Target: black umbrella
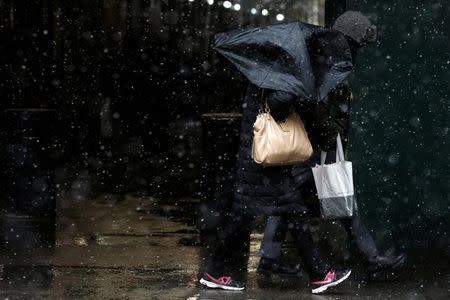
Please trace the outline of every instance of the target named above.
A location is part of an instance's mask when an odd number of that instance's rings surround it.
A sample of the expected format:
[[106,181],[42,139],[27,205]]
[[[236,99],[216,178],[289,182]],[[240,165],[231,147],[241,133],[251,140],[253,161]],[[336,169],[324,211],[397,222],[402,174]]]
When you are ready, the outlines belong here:
[[229,60],[254,84],[260,87],[292,93],[306,100],[313,101],[318,101],[322,99],[335,87],[350,74],[353,68],[351,52],[346,39],[342,33],[317,26],[300,22],[293,22],[284,24],[265,26],[267,27],[241,29],[215,35],[215,49]]

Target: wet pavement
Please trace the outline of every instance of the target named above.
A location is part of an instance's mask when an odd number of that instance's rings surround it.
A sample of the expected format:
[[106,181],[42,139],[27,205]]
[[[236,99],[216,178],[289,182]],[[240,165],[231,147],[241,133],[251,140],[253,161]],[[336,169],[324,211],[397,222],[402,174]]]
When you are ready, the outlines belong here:
[[[196,282],[200,259],[200,248],[198,231],[192,226],[186,223],[177,205],[160,205],[156,199],[130,196],[120,199],[114,195],[104,195],[94,200],[76,201],[63,197],[58,201],[59,209],[58,223],[56,235],[56,247],[52,249],[38,249],[31,254],[21,259],[19,265],[2,265],[0,271],[0,298],[8,299],[222,299],[450,299],[450,278],[448,261],[438,266],[407,266],[401,270],[395,281],[368,283],[363,280],[362,272],[356,270],[349,281],[327,295],[311,295],[306,284],[307,278],[289,282],[263,280],[256,275],[257,255],[261,238],[261,234],[253,234],[252,239],[247,290],[243,292],[231,292],[207,290],[197,286]],[[178,213],[178,217],[167,217]]]

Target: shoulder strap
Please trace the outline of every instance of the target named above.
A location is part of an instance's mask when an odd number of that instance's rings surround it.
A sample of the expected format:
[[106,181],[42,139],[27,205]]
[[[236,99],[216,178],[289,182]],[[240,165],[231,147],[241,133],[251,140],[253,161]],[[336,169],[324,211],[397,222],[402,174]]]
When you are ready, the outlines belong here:
[[267,102],[267,98],[264,98],[264,90],[265,89],[261,88],[261,92],[260,107],[260,113],[267,112],[265,113],[270,113],[270,109]]

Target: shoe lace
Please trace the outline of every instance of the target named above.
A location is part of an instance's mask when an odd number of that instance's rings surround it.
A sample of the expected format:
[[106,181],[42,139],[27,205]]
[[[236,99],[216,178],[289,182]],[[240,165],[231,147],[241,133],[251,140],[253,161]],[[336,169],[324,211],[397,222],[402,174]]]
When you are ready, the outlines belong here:
[[223,276],[219,278],[218,279],[219,283],[220,282],[224,285],[228,285],[230,283],[231,279],[232,278],[227,276]]
[[224,285],[228,285],[231,281],[231,277],[227,276],[222,276],[218,278],[214,278],[214,277],[207,273],[205,273],[208,277],[216,283]]
[[336,274],[335,271],[331,271],[327,273],[323,280],[315,281],[311,282],[311,284],[317,284],[319,285],[328,283],[332,282],[335,278]]

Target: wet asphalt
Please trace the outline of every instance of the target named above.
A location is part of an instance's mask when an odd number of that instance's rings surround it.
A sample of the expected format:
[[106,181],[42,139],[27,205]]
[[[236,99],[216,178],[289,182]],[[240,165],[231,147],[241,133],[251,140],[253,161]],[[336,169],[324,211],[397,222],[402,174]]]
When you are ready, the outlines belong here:
[[406,299],[450,299],[450,272],[449,261],[438,265],[406,265],[388,280],[368,283],[361,270],[356,269],[348,281],[324,295],[312,295],[307,285],[307,277],[299,280],[282,281],[277,278],[261,278],[256,272],[261,234],[252,235],[251,252],[248,267],[247,289],[243,292],[230,292],[204,289],[197,284],[199,265],[201,261],[199,235],[194,226],[187,224],[183,218],[170,216],[178,210],[176,206],[158,204],[155,200],[149,197],[128,196],[121,198],[114,195],[104,195],[95,199],[75,201],[63,196],[58,203],[58,219],[55,248],[38,248],[26,253],[0,253],[0,299],[187,299],[191,300],[208,299]]

